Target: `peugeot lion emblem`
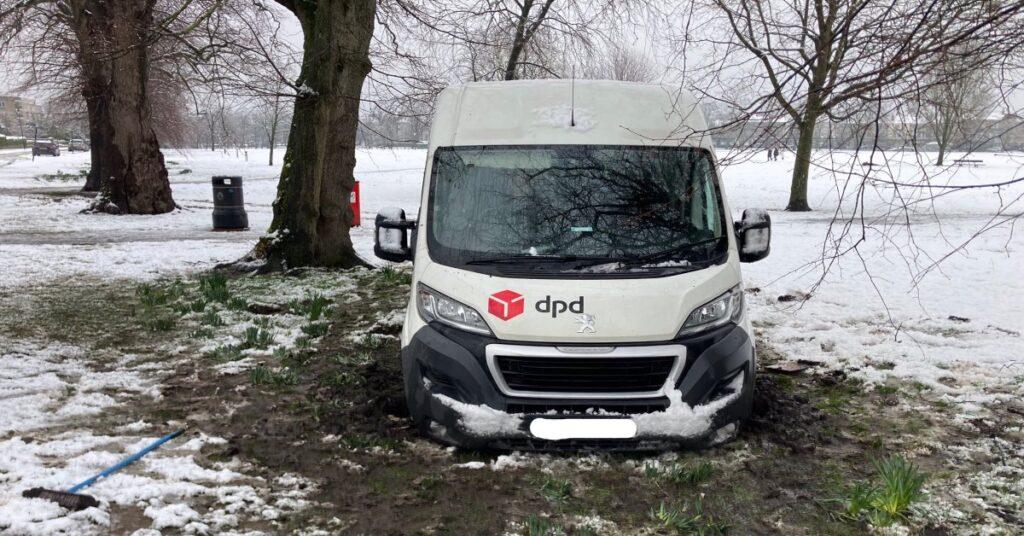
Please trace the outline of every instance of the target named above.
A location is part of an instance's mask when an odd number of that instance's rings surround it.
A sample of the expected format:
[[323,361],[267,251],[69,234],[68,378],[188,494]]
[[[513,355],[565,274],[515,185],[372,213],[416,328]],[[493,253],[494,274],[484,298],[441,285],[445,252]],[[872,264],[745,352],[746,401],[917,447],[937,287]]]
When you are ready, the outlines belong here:
[[595,322],[595,316],[588,314],[579,314],[576,321],[580,324],[577,333],[581,334],[586,333],[596,333]]

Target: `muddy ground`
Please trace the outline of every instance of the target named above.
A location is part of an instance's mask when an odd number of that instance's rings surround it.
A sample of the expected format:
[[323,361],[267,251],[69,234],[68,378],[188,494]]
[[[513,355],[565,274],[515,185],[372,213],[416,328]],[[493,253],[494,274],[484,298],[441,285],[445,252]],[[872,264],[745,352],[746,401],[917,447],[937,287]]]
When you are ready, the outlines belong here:
[[[921,386],[899,383],[869,388],[842,371],[769,372],[766,367],[789,359],[785,349],[758,333],[760,365],[754,416],[735,441],[708,451],[634,455],[593,452],[554,454],[465,451],[445,448],[417,435],[405,416],[396,336],[409,290],[409,275],[395,270],[361,270],[342,274],[311,272],[230,279],[226,306],[258,325],[273,326],[282,315],[311,309],[310,297],[282,299],[280,289],[302,284],[327,289],[336,281],[349,286],[330,296],[323,317],[271,353],[212,351],[225,328],[211,325],[194,306],[201,292],[195,280],[165,281],[141,290],[138,285],[84,281],[29,289],[0,301],[9,313],[0,324],[0,334],[13,339],[43,339],[146,356],[150,362],[166,362],[172,373],[163,380],[162,398],[123,405],[94,419],[97,431],[140,420],[153,423],[186,422],[191,432],[226,438],[229,443],[204,447],[201,461],[213,465],[235,458],[250,463],[262,477],[296,473],[315,483],[314,505],[283,517],[239,527],[276,533],[312,531],[351,534],[861,534],[868,530],[926,534],[969,533],[983,525],[1000,534],[1024,531],[1019,491],[1020,465],[1005,459],[1014,452],[992,446],[1022,444],[1020,406],[991,407],[991,417],[973,422],[957,419],[950,406]],[[876,481],[876,462],[894,457],[910,459],[926,477],[924,497],[885,528],[869,525],[870,517],[850,514],[849,503],[854,484]],[[127,534],[151,524],[139,508],[114,505],[110,533]],[[174,288],[164,304],[144,296]]]

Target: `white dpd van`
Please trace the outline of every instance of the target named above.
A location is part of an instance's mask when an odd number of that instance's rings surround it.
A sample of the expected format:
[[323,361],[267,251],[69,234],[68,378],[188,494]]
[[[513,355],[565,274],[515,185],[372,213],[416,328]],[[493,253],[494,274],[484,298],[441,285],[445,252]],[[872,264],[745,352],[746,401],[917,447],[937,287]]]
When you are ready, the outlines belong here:
[[436,102],[418,222],[406,219],[401,209],[385,209],[377,217],[375,254],[390,261],[413,260],[412,294],[401,337],[405,391],[412,420],[427,434],[449,444],[506,448],[572,448],[591,445],[625,449],[660,447],[674,443],[702,445],[729,438],[752,409],[755,363],[750,322],[744,306],[740,265],[768,255],[771,224],[763,210],[748,211],[734,225],[724,196],[704,118],[690,97],[666,87],[619,82],[547,80],[464,84],[444,90]]

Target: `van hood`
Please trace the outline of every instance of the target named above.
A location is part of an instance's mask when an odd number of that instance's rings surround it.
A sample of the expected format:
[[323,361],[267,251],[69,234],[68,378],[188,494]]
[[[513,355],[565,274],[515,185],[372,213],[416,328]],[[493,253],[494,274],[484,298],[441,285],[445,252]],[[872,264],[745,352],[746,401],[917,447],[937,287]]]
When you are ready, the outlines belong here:
[[708,302],[740,283],[740,271],[730,252],[730,261],[704,269],[671,276],[630,279],[606,278],[555,278],[531,279],[488,275],[442,265],[432,261],[423,266],[416,280],[477,310],[486,321],[497,338],[511,341],[557,343],[615,343],[668,341],[675,338],[684,321],[693,309]]

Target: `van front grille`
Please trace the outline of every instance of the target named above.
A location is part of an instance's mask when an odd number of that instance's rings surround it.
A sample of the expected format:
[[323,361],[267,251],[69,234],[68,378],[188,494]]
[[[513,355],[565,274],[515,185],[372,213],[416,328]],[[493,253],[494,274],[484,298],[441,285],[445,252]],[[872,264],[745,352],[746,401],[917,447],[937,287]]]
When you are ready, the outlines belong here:
[[496,354],[495,361],[506,386],[515,391],[579,393],[644,393],[656,391],[663,387],[675,363],[676,356],[609,357],[506,356]]
[[631,415],[660,412],[665,411],[669,404],[666,398],[650,402],[633,402],[629,403],[599,402],[566,403],[552,402],[511,402],[506,405],[506,412],[516,414],[526,414],[539,415],[553,412],[559,415],[586,415],[596,413],[623,415]]

